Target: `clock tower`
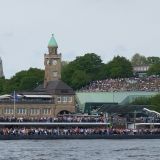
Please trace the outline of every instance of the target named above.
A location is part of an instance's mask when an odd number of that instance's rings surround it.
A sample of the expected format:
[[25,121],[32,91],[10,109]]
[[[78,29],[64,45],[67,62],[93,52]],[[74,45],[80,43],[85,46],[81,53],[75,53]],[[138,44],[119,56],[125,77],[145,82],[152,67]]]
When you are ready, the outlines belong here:
[[60,80],[61,78],[61,54],[57,54],[58,46],[53,34],[52,35],[52,36],[48,44],[48,54],[45,54],[44,57],[45,72],[44,87],[46,87],[46,86],[49,81],[53,81]]

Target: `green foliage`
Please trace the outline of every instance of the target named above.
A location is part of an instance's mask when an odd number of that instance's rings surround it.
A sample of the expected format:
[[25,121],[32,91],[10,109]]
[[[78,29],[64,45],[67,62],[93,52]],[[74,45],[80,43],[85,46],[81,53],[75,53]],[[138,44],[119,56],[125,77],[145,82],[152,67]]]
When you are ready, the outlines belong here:
[[4,78],[0,78],[0,93],[3,93],[4,92],[4,88],[5,80]]
[[132,66],[129,60],[128,60],[124,57],[116,56],[118,57],[114,57],[112,61],[110,61],[107,65],[108,69],[107,67],[108,71],[108,76],[112,78],[116,78],[131,77],[133,75],[133,71]]
[[158,112],[160,112],[160,94],[158,94],[154,96],[149,98],[145,97],[136,98],[132,103],[132,104],[139,105],[150,105],[149,109],[154,110]]
[[138,97],[140,98],[136,98],[132,103],[132,104],[137,105],[151,105],[151,98],[143,97]]
[[73,61],[66,65],[62,67],[62,80],[75,89],[78,89],[86,85],[91,81],[103,79],[105,79],[108,77],[115,78],[130,77],[133,75],[132,66],[129,60],[128,60],[124,57],[119,57],[121,56],[114,57],[112,61],[111,61],[107,64],[103,64],[102,61],[99,56],[93,53],[89,53],[82,56],[78,57]]
[[84,86],[90,81],[89,76],[85,73],[87,72],[80,70],[78,70],[74,72],[72,76],[72,84],[73,88],[75,88],[79,89],[83,86]]
[[147,57],[147,62],[150,66],[152,64],[156,64],[160,63],[160,57],[156,57],[152,56],[153,57]]
[[37,86],[39,84],[43,82],[44,76],[44,71],[36,68],[30,68],[29,70],[25,71],[21,71],[17,73],[10,79],[0,79],[0,94],[6,93],[10,93],[14,91],[14,90],[18,91],[22,91],[27,90],[27,91],[31,90]]
[[160,94],[157,95],[151,98],[151,103],[153,106],[152,110],[153,109],[154,109],[159,112],[160,112]]
[[158,63],[151,65],[151,66],[148,71],[147,74],[150,75],[160,75],[160,63]]
[[146,65],[147,64],[147,60],[145,56],[139,54],[139,53],[135,53],[137,54],[133,55],[132,59],[131,57],[131,62],[133,66]]
[[98,75],[103,65],[101,58],[97,55],[93,53],[88,53],[83,56],[76,57],[76,59],[68,64],[64,66],[63,65],[62,72],[62,80],[75,89],[78,89],[87,84],[91,81],[98,79]]
[[107,76],[108,78],[110,74],[109,67],[107,64],[102,64],[102,65],[99,72],[97,74],[97,80],[107,79],[106,78]]

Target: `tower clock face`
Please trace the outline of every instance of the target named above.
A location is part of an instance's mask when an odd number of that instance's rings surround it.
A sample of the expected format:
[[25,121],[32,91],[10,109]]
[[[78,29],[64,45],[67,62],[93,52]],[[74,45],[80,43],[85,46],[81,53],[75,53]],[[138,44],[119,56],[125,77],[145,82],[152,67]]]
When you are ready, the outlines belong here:
[[55,70],[53,73],[53,77],[57,77],[58,74]]
[[57,60],[53,60],[52,62],[54,66],[55,65],[57,64]]

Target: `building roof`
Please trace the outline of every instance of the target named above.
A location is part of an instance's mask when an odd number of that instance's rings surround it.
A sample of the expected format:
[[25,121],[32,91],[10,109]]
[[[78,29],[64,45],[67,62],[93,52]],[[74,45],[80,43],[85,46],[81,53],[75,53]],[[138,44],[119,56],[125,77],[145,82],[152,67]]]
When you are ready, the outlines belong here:
[[61,80],[56,80],[52,81],[49,81],[44,89],[44,85],[42,84],[37,87],[37,89],[36,87],[34,91],[37,92],[45,92],[49,94],[55,94],[59,95],[68,94],[72,95],[75,94],[72,88],[70,87],[65,83]]
[[49,41],[48,46],[49,47],[58,47],[58,46],[53,34],[52,35],[52,36]]
[[126,92],[77,92],[76,95],[76,99],[78,103],[78,104],[82,111],[85,109],[85,104],[88,102],[92,102],[99,103],[97,102],[106,103],[117,103],[121,105],[123,105],[127,104],[131,102],[135,99],[139,97],[150,97],[155,95],[159,93],[157,92],[145,92],[141,91],[137,92],[132,91],[128,92],[130,91]]

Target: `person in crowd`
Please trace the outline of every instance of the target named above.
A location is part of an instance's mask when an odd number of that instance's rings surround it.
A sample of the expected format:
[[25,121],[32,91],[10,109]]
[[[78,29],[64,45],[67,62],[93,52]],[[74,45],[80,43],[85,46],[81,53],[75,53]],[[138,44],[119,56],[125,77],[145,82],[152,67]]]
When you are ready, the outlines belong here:
[[160,91],[160,77],[158,76],[148,76],[150,77],[136,78],[138,77],[127,78],[107,79],[103,80],[99,80],[90,82],[90,84],[86,86],[81,88],[80,91],[83,92],[108,92],[125,91],[148,91],[146,92],[155,91]]

